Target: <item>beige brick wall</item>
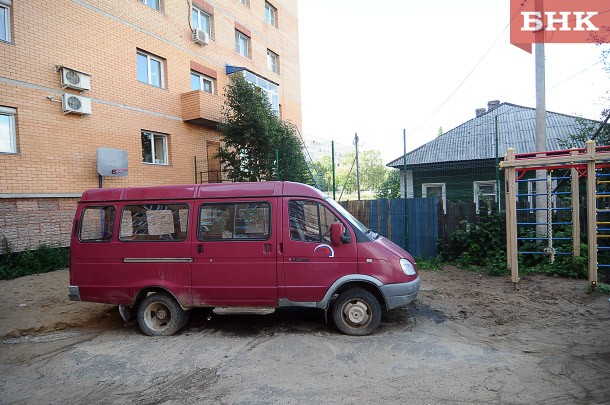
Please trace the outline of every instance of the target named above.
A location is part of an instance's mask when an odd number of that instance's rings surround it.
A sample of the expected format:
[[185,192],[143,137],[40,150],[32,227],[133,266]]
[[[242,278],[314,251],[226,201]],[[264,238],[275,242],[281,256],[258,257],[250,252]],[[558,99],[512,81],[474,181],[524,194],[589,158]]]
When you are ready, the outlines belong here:
[[[195,157],[199,171],[207,169],[206,142],[220,140],[220,133],[204,126],[183,122],[194,113],[218,118],[228,77],[225,73],[225,64],[245,67],[269,80],[279,83],[282,118],[301,127],[300,86],[297,9],[296,0],[274,0],[270,2],[278,9],[278,29],[265,22],[264,0],[251,0],[248,8],[236,0],[203,1],[204,8],[213,12],[213,34],[209,45],[203,46],[194,43],[191,38],[189,1],[185,0],[162,0],[162,11],[157,11],[136,0],[56,0],[50,2],[19,0],[11,2],[12,43],[0,42],[0,106],[16,108],[17,154],[0,154],[0,203],[31,204],[30,209],[46,211],[48,199],[36,199],[50,195],[79,195],[84,189],[98,187],[97,162],[97,147],[127,149],[129,160],[129,176],[103,178],[104,187],[115,187],[191,183],[195,181]],[[60,77],[54,66],[66,66],[91,74],[92,89],[81,94],[92,99],[92,115],[62,114],[61,97],[63,92],[79,94],[76,90],[61,90]],[[137,82],[136,50],[142,50],[164,59],[164,89]],[[169,165],[142,164],[141,130],[168,134]],[[215,94],[189,99],[191,67],[216,78]],[[236,22],[251,31],[252,57],[246,59],[235,52],[234,33]],[[27,228],[2,210],[0,221],[0,233],[24,238],[10,227]],[[281,70],[279,75],[268,70],[266,64],[267,48],[280,55]],[[44,229],[31,225],[31,229],[45,235],[53,233],[48,225]]]

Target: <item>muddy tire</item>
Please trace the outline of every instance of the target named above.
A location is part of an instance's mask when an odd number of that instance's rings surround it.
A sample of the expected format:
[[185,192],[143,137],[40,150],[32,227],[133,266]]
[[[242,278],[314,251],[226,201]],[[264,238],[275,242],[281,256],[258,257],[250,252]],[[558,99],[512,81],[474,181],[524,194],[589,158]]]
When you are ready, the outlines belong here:
[[332,312],[334,323],[341,332],[348,335],[361,336],[372,334],[378,328],[381,318],[381,307],[375,296],[371,293],[363,289],[355,288],[342,292],[335,300],[332,307]]
[[145,297],[139,305],[137,317],[139,326],[143,333],[150,336],[169,336],[179,331],[187,322],[186,316],[184,311],[172,296],[162,293],[155,293]]

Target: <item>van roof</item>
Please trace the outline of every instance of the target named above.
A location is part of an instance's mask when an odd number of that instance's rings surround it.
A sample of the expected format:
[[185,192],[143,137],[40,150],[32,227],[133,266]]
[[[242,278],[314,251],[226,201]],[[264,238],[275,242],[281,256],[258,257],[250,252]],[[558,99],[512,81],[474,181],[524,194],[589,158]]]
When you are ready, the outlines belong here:
[[80,202],[93,202],[126,200],[130,201],[137,200],[173,200],[177,199],[255,197],[284,196],[296,196],[325,198],[326,194],[308,185],[299,183],[270,181],[271,182],[251,182],[183,185],[120,188],[92,189],[86,190],[82,195]]

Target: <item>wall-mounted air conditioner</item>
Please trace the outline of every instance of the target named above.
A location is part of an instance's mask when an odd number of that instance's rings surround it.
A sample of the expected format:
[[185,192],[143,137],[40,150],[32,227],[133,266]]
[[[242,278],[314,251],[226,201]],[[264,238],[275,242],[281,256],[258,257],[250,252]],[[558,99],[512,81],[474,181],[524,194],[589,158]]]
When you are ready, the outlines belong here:
[[91,114],[91,99],[86,97],[78,96],[73,94],[65,93],[62,97],[62,107],[64,114],[70,113],[83,114]]
[[193,31],[193,41],[200,44],[205,45],[209,44],[210,38],[208,33],[204,31],[196,29],[194,30]]
[[91,77],[89,74],[65,67],[60,67],[61,75],[61,84],[62,88],[71,88],[83,91],[84,90],[91,90]]

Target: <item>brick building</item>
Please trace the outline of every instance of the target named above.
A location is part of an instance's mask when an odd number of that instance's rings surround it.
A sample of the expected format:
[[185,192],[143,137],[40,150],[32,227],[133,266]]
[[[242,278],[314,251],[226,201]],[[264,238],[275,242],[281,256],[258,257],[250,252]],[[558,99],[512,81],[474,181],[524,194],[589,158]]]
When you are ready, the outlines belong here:
[[[221,136],[216,127],[222,116],[223,92],[231,74],[242,74],[263,89],[279,117],[301,128],[300,85],[297,8],[296,0],[58,0],[48,2],[30,0],[0,0],[0,239],[5,236],[16,250],[31,248],[43,242],[67,246],[75,204],[84,189],[99,187],[120,187],[217,181],[219,164],[212,158]],[[98,148],[118,149],[127,155],[127,167],[116,171],[127,176],[98,176]]]

